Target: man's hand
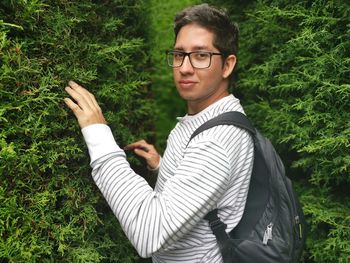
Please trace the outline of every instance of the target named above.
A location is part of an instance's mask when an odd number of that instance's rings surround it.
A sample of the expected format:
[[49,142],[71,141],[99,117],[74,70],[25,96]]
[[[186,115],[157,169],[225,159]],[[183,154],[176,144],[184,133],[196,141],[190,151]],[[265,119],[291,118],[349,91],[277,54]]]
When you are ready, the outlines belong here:
[[69,98],[65,98],[64,100],[66,104],[73,112],[76,117],[81,128],[83,128],[89,125],[101,123],[102,124],[106,124],[106,122],[101,109],[98,104],[93,94],[89,92],[84,88],[73,81],[69,81],[67,86],[65,90],[75,101],[75,102]]
[[158,168],[160,160],[160,156],[153,145],[149,144],[144,140],[140,140],[140,141],[135,142],[128,145],[124,147],[124,150],[133,150],[135,154],[145,159],[149,168],[154,169]]

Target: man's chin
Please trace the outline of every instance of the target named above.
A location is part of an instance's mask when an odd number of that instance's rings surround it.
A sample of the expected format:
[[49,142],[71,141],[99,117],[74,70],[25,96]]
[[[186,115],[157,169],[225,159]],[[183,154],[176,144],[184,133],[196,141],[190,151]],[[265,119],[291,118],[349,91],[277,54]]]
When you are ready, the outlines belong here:
[[186,101],[191,101],[196,100],[196,97],[192,92],[188,91],[178,90],[178,92],[181,98],[185,100]]

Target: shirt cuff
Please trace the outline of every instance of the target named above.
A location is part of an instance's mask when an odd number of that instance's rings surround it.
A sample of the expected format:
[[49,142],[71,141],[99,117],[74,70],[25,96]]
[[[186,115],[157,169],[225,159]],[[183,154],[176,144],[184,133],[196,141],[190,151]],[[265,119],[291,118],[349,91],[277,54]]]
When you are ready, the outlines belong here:
[[115,141],[110,127],[104,124],[94,124],[83,128],[81,131],[87,145],[91,161],[90,160],[90,164],[101,157],[113,152],[122,151]]

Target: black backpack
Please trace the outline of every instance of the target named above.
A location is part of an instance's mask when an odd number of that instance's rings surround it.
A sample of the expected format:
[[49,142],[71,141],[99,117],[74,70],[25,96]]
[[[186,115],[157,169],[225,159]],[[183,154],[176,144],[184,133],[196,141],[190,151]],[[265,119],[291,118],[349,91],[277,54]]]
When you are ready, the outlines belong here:
[[306,224],[302,208],[294,191],[290,180],[285,174],[284,165],[269,140],[262,136],[254,127],[246,116],[239,112],[226,112],[208,121],[199,127],[192,135],[190,140],[197,135],[205,130],[218,125],[234,125],[250,132],[254,141],[254,161],[250,184],[245,209],[242,218],[238,225],[228,234],[225,232],[226,226],[217,215],[217,209],[208,213],[204,218],[209,221],[209,224],[216,238],[223,257],[224,263],[271,263],[298,262],[301,256],[305,241]]

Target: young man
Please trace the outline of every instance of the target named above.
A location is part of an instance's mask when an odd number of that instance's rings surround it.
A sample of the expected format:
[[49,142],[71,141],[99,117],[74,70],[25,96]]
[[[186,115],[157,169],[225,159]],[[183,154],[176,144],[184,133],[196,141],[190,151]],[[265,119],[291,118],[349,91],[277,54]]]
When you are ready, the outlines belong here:
[[189,138],[196,128],[213,117],[228,111],[243,111],[238,99],[228,93],[229,78],[235,66],[238,30],[229,20],[226,13],[204,4],[185,9],[175,17],[175,48],[167,53],[169,66],[173,67],[173,74],[176,87],[181,97],[187,102],[188,114],[178,120],[176,127],[170,133],[162,160],[154,148],[143,140],[125,147],[134,150],[136,154],[145,158],[150,168],[158,169],[158,177],[155,189],[151,188],[143,178],[135,173],[130,167],[123,150],[117,145],[96,101],[88,91],[71,81],[66,89],[75,101],[65,99],[66,104],[74,113],[80,125],[90,153],[93,178],[114,212],[127,236],[142,257],[152,257],[154,262],[222,262],[217,242],[207,222],[203,217],[211,210],[218,208],[220,217],[227,226],[227,231],[231,231],[238,223],[242,216],[247,195],[253,162],[253,141],[248,133],[234,126],[222,125],[204,131],[189,142]]

